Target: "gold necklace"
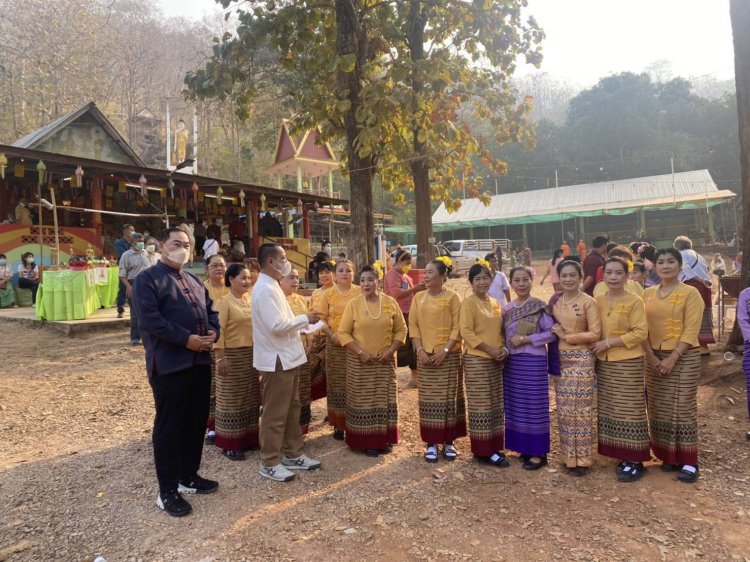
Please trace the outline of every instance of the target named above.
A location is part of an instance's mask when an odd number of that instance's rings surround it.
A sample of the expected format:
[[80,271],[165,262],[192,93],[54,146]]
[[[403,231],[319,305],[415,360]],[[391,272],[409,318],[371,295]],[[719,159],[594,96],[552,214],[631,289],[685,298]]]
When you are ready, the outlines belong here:
[[234,295],[230,289],[229,295],[239,302],[241,305],[245,306],[249,306],[250,304],[243,298],[239,298]]
[[378,294],[378,311],[377,316],[373,316],[370,312],[368,301],[368,300],[365,296],[364,298],[366,311],[368,316],[373,320],[377,320],[381,317],[382,313],[382,300]]
[[[479,301],[481,306],[480,309],[487,318],[491,318],[494,312],[491,301],[489,299],[485,300],[480,299],[476,294],[475,296]],[[486,305],[489,305],[489,311],[488,309]]]
[[348,296],[351,293],[353,286],[350,286],[348,291],[345,293],[342,291],[340,287],[336,284],[335,286],[340,295],[344,297]]
[[660,283],[657,289],[657,297],[661,300],[663,300],[667,298],[674,290],[679,284],[679,282],[674,284],[667,293],[667,294],[662,296],[662,286]]

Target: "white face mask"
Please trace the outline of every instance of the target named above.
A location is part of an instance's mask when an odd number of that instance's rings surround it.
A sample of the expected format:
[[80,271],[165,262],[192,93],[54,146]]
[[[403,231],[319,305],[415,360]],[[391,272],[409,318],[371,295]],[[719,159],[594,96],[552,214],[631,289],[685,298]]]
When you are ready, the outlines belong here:
[[149,245],[147,245],[146,248],[147,252],[152,253],[154,253],[156,248],[155,245],[151,244]]
[[285,261],[281,268],[282,269],[276,268],[275,268],[277,272],[279,272],[282,277],[284,277],[288,276],[291,272],[292,268],[292,264],[288,261],[289,260]]
[[189,260],[189,250],[185,248],[179,248],[168,253],[169,260],[175,263],[182,264],[180,265],[187,263]]
[[332,252],[332,248],[329,246],[327,246],[323,248],[324,253],[325,253],[330,256]]

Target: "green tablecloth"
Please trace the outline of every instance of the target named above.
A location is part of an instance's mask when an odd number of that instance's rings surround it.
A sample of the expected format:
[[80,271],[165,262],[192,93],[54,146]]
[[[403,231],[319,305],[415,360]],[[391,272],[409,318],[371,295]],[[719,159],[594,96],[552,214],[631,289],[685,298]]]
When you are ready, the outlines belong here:
[[119,287],[119,267],[100,268],[96,267],[94,270],[96,274],[96,290],[102,307],[107,308],[111,308],[115,306]]
[[43,318],[49,321],[70,320],[83,320],[100,308],[100,302],[96,287],[96,273],[92,270],[77,271],[65,270],[58,271],[45,271],[38,292],[36,314],[38,318]]

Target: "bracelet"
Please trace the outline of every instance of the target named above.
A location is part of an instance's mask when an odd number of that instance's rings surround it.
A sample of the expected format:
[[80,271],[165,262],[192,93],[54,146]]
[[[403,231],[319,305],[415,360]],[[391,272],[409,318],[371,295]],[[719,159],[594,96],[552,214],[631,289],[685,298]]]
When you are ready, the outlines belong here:
[[357,355],[361,355],[363,352],[364,351],[360,348],[356,353]]
[[678,348],[674,348],[673,352],[674,351],[677,352],[677,353],[681,359],[684,355],[683,354]]
[[419,353],[420,351],[424,351],[424,347],[419,347],[416,351],[416,353]]
[[605,341],[607,348],[607,349],[611,349],[611,346],[609,342],[608,338],[606,338]]
[[221,358],[216,359],[216,363],[218,364],[220,362],[225,360],[227,358],[223,357]]

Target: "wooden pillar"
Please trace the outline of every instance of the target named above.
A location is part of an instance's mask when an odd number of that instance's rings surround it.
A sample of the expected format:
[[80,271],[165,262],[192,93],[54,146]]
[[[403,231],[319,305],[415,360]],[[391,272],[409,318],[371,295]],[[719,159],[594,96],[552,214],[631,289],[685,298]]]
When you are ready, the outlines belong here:
[[333,174],[332,170],[328,170],[328,194],[329,198],[333,198]]
[[255,198],[251,198],[249,202],[249,214],[248,221],[252,243],[252,255],[257,258],[260,245],[259,218],[259,214],[260,204],[259,200]]
[[297,185],[297,192],[302,192],[302,169],[300,165],[298,163],[296,171]]
[[527,239],[528,241],[527,232],[527,224],[523,222],[522,227],[522,244],[523,246],[527,246]]
[[309,207],[305,205],[303,208],[304,230],[304,238],[310,240],[310,232],[309,211]]
[[645,211],[642,207],[639,211],[639,216],[640,230],[643,232],[647,232],[646,227]]
[[579,217],[579,238],[585,241],[585,235],[586,237],[585,230],[585,217]]
[[707,209],[707,229],[709,237],[712,242],[716,241],[716,235],[714,225],[713,215],[712,211],[712,207],[708,206]]
[[[91,197],[91,205],[93,209],[101,210],[103,207],[103,181],[99,176],[93,178],[92,182]],[[95,230],[97,238],[103,250],[104,244],[102,229],[102,216],[99,212],[92,215],[92,225]]]

